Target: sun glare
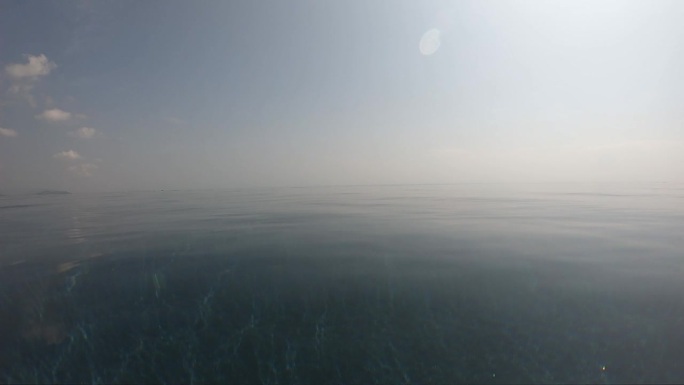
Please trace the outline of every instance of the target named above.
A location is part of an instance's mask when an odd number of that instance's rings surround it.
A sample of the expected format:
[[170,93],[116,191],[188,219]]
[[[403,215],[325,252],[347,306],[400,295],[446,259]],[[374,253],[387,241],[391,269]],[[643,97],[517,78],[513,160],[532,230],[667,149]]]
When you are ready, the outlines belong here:
[[441,44],[440,36],[441,34],[439,30],[435,29],[431,29],[424,33],[420,41],[419,45],[419,49],[422,54],[428,56],[434,54],[439,48]]

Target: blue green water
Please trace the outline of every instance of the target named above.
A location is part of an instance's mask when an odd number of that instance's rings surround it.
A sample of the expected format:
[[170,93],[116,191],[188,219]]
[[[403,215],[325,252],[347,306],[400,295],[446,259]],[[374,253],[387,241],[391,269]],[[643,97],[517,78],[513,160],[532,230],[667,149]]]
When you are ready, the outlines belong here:
[[17,195],[0,197],[0,382],[183,383],[637,383],[684,383],[684,188],[664,185],[515,185],[398,186],[142,192],[56,195]]

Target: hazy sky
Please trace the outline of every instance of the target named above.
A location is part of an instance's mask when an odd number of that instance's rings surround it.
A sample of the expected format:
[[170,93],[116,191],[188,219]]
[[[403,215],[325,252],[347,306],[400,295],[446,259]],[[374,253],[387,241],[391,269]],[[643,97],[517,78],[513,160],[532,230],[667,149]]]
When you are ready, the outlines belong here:
[[0,2],[0,189],[54,188],[80,191],[309,185],[472,182],[649,181],[684,182],[684,1],[368,1],[86,1],[54,2],[21,0]]

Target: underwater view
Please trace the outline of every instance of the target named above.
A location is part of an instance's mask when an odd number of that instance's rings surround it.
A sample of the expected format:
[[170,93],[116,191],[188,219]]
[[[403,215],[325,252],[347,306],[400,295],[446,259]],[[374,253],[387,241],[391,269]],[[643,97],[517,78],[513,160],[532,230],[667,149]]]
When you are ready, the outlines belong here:
[[0,381],[6,383],[669,383],[684,381],[684,279],[684,188],[668,185],[534,185],[514,186],[462,185],[422,186],[416,185],[224,190],[0,196]]

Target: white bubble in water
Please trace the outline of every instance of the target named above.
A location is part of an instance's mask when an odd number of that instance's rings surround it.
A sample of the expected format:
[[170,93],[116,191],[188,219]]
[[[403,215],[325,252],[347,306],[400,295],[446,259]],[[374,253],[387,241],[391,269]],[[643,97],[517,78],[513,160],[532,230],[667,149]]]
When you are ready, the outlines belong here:
[[424,33],[420,41],[419,45],[419,49],[422,55],[431,55],[435,53],[439,48],[441,44],[440,37],[440,31],[436,29],[431,29]]

